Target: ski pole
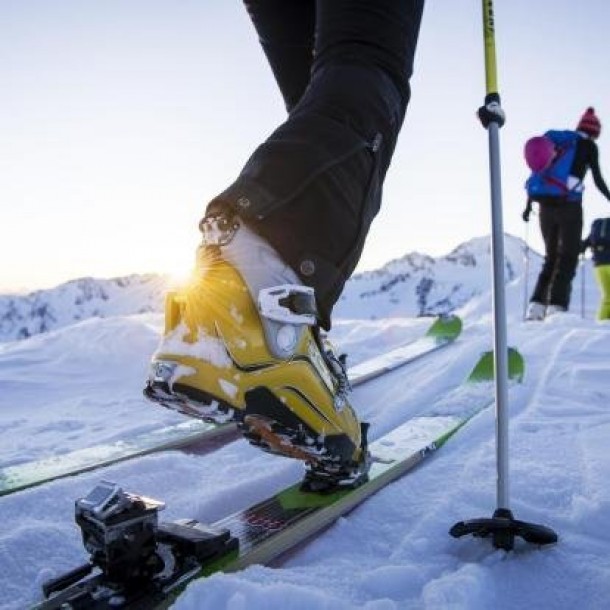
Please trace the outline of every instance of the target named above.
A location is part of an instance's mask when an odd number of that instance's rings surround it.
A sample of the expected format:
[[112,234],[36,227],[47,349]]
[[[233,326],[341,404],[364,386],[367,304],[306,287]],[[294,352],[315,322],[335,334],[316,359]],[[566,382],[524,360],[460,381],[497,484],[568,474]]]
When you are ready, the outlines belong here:
[[450,530],[451,535],[457,537],[468,534],[479,536],[492,535],[494,547],[509,550],[513,549],[515,536],[520,536],[529,543],[544,544],[556,542],[557,534],[547,527],[515,520],[509,507],[508,450],[508,359],[503,239],[499,131],[505,121],[505,115],[502,109],[498,90],[495,45],[495,20],[492,0],[482,0],[486,85],[486,93],[484,104],[478,111],[479,119],[488,132],[489,140],[489,161],[491,194],[493,283],[492,288],[494,332],[494,352],[496,419],[497,497],[497,507],[492,518],[476,519],[457,523]]
[[585,257],[585,253],[583,252],[580,257],[580,262],[581,284],[581,318],[585,320],[585,263],[586,259]]
[[530,260],[529,245],[529,224],[527,221],[525,224],[525,235],[524,239],[525,243],[524,258],[524,281],[523,304],[523,319],[525,320],[527,315],[527,311],[529,292],[529,264]]
[[507,334],[504,277],[504,260],[499,131],[505,120],[498,91],[495,45],[495,27],[492,0],[483,0],[483,19],[486,77],[486,91],[485,104],[479,111],[479,117],[488,131],[489,141],[489,158],[491,197],[493,282],[492,288],[493,302],[495,379],[496,400],[497,486],[497,501],[499,509],[509,510],[508,435],[508,383]]

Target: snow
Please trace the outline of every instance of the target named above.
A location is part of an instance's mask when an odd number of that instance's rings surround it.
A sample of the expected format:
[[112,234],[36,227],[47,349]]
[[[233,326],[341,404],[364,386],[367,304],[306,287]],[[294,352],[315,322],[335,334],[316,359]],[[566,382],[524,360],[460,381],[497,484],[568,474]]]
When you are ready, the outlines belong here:
[[[239,573],[219,574],[190,585],[173,606],[178,610],[349,610],[425,610],[604,609],[610,607],[610,454],[606,449],[610,433],[610,324],[593,320],[598,297],[588,269],[584,317],[580,310],[580,278],[575,278],[573,311],[536,323],[522,322],[524,282],[521,269],[517,269],[507,288],[509,343],[519,349],[527,362],[525,382],[510,389],[510,498],[514,517],[552,527],[559,535],[559,544],[544,549],[518,542],[512,553],[495,550],[488,541],[469,537],[456,540],[447,535],[452,524],[463,519],[491,516],[496,506],[496,478],[494,412],[490,409],[478,415],[425,464],[375,495],[320,535],[270,566],[253,566]],[[6,466],[132,435],[183,420],[181,416],[147,403],[141,396],[142,385],[164,324],[160,313],[90,319],[24,340],[0,344],[0,462]],[[40,600],[40,583],[87,560],[73,516],[74,502],[102,479],[117,481],[126,489],[166,501],[165,520],[191,517],[208,523],[251,504],[300,478],[301,464],[262,453],[239,439],[205,455],[172,451],[151,455],[0,498],[0,609],[21,610]],[[464,333],[454,345],[361,387],[353,392],[353,403],[361,416],[371,422],[371,438],[378,438],[408,418],[447,407],[445,396],[465,378],[480,354],[491,347],[491,297],[487,290],[463,305]],[[338,319],[331,334],[334,342],[347,351],[352,365],[420,336],[431,321],[421,318],[380,317],[376,319]],[[529,287],[538,268],[530,268]]]

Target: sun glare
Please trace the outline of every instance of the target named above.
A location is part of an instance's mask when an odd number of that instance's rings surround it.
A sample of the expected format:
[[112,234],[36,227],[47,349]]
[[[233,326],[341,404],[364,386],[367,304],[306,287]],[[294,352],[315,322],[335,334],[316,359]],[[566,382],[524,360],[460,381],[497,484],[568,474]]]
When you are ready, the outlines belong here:
[[173,269],[168,271],[169,279],[169,284],[170,288],[177,288],[183,286],[189,282],[191,278],[193,272],[194,266],[192,261],[190,265],[186,265],[178,269],[178,268]]

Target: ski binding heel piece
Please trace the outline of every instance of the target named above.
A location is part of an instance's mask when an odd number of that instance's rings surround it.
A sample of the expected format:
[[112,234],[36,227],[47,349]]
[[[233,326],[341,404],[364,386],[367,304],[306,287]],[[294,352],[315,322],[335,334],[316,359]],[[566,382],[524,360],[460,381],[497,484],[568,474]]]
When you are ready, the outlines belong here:
[[150,498],[125,492],[116,484],[103,480],[87,496],[76,501],[75,510],[76,523],[81,527],[83,543],[90,556],[89,563],[72,570],[43,584],[43,592],[47,600],[36,606],[36,610],[62,610],[66,608],[144,608],[143,600],[155,600],[182,586],[184,581],[205,570],[207,565],[220,564],[235,558],[239,550],[239,541],[226,528],[206,526],[194,520],[184,520],[158,524],[158,512],[165,507],[164,503]]

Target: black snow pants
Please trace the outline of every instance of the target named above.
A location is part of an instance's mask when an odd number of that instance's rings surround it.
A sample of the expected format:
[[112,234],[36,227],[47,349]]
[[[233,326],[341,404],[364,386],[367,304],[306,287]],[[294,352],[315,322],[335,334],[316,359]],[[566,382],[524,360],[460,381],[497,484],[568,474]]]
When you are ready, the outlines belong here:
[[558,199],[539,203],[539,214],[540,226],[545,245],[545,260],[535,287],[531,300],[545,304],[561,306],[568,310],[571,292],[571,284],[576,271],[581,247],[583,220],[582,204]]
[[332,309],[360,257],[371,222],[379,210],[383,180],[391,160],[410,96],[409,86],[424,0],[244,0],[287,107],[289,117],[253,153],[234,183],[210,203],[208,210],[228,205],[254,230],[269,241],[305,284],[315,289],[322,326],[329,329]]

